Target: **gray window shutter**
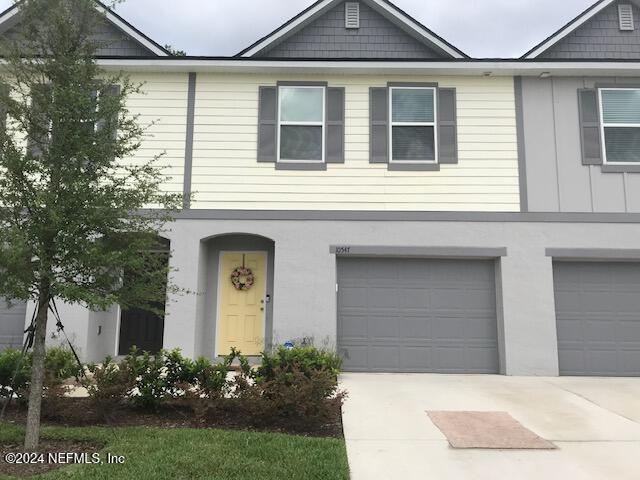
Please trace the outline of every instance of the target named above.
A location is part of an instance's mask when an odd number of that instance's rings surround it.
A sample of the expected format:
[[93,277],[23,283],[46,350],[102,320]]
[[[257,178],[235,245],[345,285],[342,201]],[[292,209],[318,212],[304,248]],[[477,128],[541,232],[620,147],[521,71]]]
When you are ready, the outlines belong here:
[[[96,126],[96,130],[101,130],[107,128],[111,130],[111,134],[114,139],[117,138],[117,130],[118,114],[114,113],[110,119],[101,119]],[[120,93],[121,89],[120,85],[109,85],[104,88],[103,93],[106,96],[117,97]],[[95,93],[97,94],[97,90]]]
[[277,87],[259,87],[258,135],[258,147],[257,158],[258,162],[268,162],[275,163],[277,159]]
[[[0,102],[0,135],[4,136],[7,132],[7,128],[8,106],[4,102]],[[10,92],[10,87],[5,84],[0,84],[0,92],[3,97],[9,96]]]
[[457,129],[456,94],[456,88],[438,88],[438,108],[437,112],[438,118],[438,144],[439,154],[438,162],[441,164],[458,164]]
[[345,137],[345,88],[331,87],[326,90],[327,97],[326,102],[326,112],[326,163],[344,163]]
[[601,146],[600,131],[600,121],[597,89],[578,89],[579,107],[579,113],[581,134],[582,154],[582,165],[600,165],[603,163]]
[[370,163],[388,163],[389,159],[388,104],[388,88],[384,87],[372,87],[370,90]]
[[34,157],[40,156],[43,152],[42,148],[48,145],[49,139],[49,130],[50,120],[47,115],[46,111],[52,100],[52,84],[41,84],[33,87],[32,98],[32,110],[34,118],[28,133],[27,148],[28,152]]

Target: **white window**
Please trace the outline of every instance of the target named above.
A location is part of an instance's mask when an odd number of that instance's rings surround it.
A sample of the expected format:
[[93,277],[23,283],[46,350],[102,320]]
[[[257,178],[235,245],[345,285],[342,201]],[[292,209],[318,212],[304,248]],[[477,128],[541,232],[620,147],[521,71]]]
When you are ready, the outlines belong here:
[[278,121],[278,162],[295,162],[322,163],[325,159],[325,86],[280,86],[279,90]]
[[404,163],[437,163],[437,130],[436,121],[437,116],[436,87],[390,87],[389,103],[390,123],[390,156],[391,162]]
[[632,88],[604,88],[599,90],[601,125],[601,142],[603,150],[604,164],[629,164],[640,163],[640,89]]

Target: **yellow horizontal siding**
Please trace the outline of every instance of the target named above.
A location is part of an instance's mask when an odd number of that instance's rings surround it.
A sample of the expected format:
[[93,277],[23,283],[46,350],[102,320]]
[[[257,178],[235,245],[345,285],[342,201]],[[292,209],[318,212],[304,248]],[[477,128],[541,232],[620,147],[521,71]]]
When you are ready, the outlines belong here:
[[[311,209],[334,210],[519,211],[519,193],[514,88],[512,78],[450,77],[445,78],[361,76],[288,76],[199,74],[197,83],[193,171],[194,208],[239,209]],[[459,140],[459,165],[443,165],[440,172],[389,172],[385,165],[369,165],[369,87],[385,86],[388,81],[437,82],[457,89]],[[345,164],[329,165],[327,171],[275,171],[273,164],[257,164],[257,130],[258,86],[274,85],[281,80],[313,80],[328,81],[330,86],[343,86],[346,90],[345,149]]]
[[181,193],[183,188],[188,86],[188,73],[174,73],[167,74],[159,73],[141,73],[130,75],[131,81],[135,84],[141,84],[141,92],[130,96],[127,101],[127,107],[130,114],[138,116],[138,122],[146,129],[139,148],[132,158],[124,160],[135,164],[146,162],[158,156],[157,165],[161,166],[163,174],[166,178],[163,184],[163,189],[168,192],[175,193]]

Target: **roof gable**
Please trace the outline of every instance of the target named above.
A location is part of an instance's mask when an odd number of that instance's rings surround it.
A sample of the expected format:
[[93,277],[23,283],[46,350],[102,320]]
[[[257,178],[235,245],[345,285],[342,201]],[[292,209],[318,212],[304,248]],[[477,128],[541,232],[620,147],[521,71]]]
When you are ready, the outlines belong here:
[[386,0],[360,0],[360,29],[345,29],[345,0],[320,0],[268,35],[241,52],[236,56],[245,57],[301,58],[357,58],[394,59],[468,58],[465,54],[441,38],[394,5]]
[[[640,59],[640,7],[632,0],[600,0],[524,55],[525,59],[622,59]],[[631,4],[636,29],[629,31],[620,30],[618,10],[618,4]]]
[[[100,23],[94,35],[95,39],[107,44],[98,50],[97,56],[134,57],[163,56],[171,56],[170,52],[147,36],[99,1],[96,1],[96,8],[106,16]],[[20,28],[20,19],[19,4],[15,4],[0,14],[0,36],[8,36],[17,35]]]

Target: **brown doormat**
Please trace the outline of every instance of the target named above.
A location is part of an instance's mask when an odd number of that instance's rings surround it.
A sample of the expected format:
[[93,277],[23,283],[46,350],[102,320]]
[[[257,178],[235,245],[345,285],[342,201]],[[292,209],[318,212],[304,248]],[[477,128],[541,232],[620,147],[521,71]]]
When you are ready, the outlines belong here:
[[557,448],[554,444],[540,437],[524,427],[506,412],[472,412],[450,411],[428,411],[427,413],[432,421],[444,434],[452,447],[458,449],[553,449]]

